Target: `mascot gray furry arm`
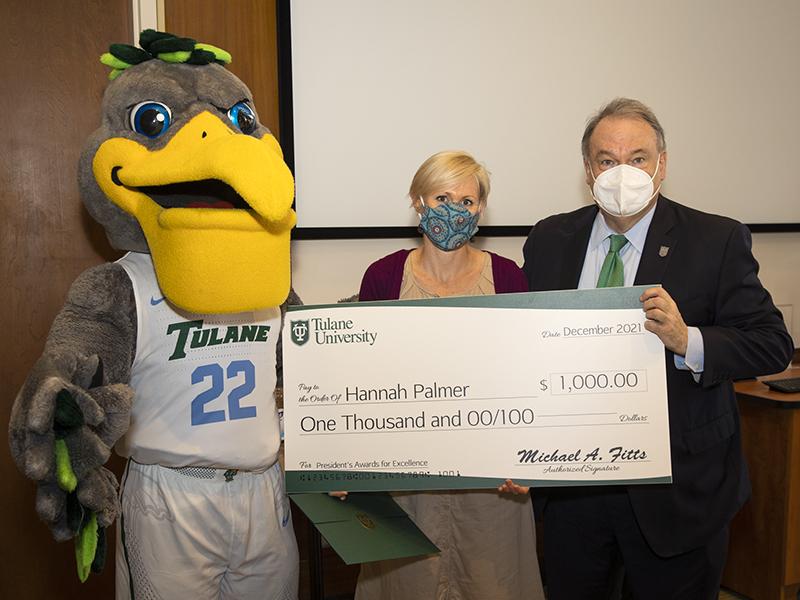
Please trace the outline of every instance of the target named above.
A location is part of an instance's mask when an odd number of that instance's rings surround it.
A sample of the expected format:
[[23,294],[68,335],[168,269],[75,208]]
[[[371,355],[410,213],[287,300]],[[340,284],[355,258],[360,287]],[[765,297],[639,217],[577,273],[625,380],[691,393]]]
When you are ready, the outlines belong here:
[[[79,165],[79,185],[86,208],[104,227],[114,248],[151,256],[160,291],[172,307],[195,314],[228,314],[279,306],[300,301],[290,291],[289,234],[295,222],[292,179],[276,140],[259,121],[247,87],[223,67],[231,57],[222,49],[150,30],[141,33],[140,48],[116,44],[100,60],[113,69],[103,102],[101,127],[90,136]],[[113,522],[119,510],[115,477],[103,467],[115,442],[128,431],[132,406],[137,400],[130,384],[137,343],[137,304],[149,299],[137,298],[130,276],[118,262],[90,268],[73,283],[65,305],[52,325],[44,350],[16,398],[9,427],[11,452],[20,470],[37,484],[36,511],[59,541],[75,537],[79,576],[84,580],[90,567],[100,568],[104,528]]]
[[[112,446],[128,427],[133,391],[124,383],[129,380],[136,330],[132,293],[129,280],[115,265],[102,265],[84,273],[73,284],[64,307],[54,321],[42,356],[36,364],[18,395],[12,411],[9,438],[13,457],[25,475],[38,483],[36,505],[39,516],[50,526],[56,539],[64,540],[76,536],[85,515],[82,507],[96,514],[99,528],[108,526],[117,515],[116,484],[114,476],[101,466],[108,460]],[[55,467],[57,454],[60,458],[60,468]]]

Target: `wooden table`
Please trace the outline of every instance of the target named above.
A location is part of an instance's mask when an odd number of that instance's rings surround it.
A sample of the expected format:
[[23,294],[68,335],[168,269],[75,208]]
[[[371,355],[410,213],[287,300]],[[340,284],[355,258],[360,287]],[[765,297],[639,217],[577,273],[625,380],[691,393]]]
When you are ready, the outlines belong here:
[[[742,441],[752,483],[752,496],[732,522],[729,554],[722,582],[724,586],[755,600],[796,600],[800,586],[800,393],[788,394],[772,391],[760,381],[753,380],[735,383],[741,417]],[[765,380],[800,376],[800,366],[795,366],[780,374],[761,378]]]

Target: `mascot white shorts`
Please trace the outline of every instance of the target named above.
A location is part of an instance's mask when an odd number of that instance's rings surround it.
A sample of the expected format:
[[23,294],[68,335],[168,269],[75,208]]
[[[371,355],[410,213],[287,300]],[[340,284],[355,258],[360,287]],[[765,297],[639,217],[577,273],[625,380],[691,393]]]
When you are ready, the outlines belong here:
[[289,503],[278,463],[261,473],[190,467],[180,469],[140,464],[130,459],[123,481],[121,494],[122,516],[118,524],[116,561],[117,565],[116,600],[170,600],[176,598],[190,598],[194,600],[245,599],[296,600],[298,592],[298,552],[292,524]]

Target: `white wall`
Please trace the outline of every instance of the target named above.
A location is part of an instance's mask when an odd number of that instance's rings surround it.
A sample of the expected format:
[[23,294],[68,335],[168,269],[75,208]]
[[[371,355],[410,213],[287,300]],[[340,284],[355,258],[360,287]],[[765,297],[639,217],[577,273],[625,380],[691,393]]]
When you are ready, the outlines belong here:
[[761,266],[760,277],[763,283],[772,295],[775,302],[783,312],[789,329],[795,341],[795,347],[800,346],[800,233],[774,233],[770,234],[753,234],[753,247],[754,253]]
[[[363,240],[305,240],[293,242],[293,286],[306,304],[318,304],[334,302],[357,292],[365,269],[372,262],[398,249],[414,247],[418,241],[411,239]],[[753,252],[761,265],[760,278],[771,293],[776,304],[780,305],[797,345],[800,334],[800,233],[773,233],[769,234],[754,234]],[[496,252],[514,260],[521,265],[524,238],[477,238],[479,247]]]
[[[294,0],[291,4],[294,149],[299,227],[407,226],[415,221],[403,198],[411,175],[426,156],[443,149],[465,149],[492,171],[492,199],[482,225],[529,225],[550,214],[571,210],[585,195],[579,144],[586,118],[617,95],[640,99],[654,110],[665,130],[669,157],[666,197],[690,200],[694,209],[726,215],[745,223],[800,223],[800,191],[794,180],[797,140],[800,136],[800,0],[671,0],[667,2],[515,0],[404,0],[396,3],[367,0]],[[532,188],[538,202],[531,206]]]

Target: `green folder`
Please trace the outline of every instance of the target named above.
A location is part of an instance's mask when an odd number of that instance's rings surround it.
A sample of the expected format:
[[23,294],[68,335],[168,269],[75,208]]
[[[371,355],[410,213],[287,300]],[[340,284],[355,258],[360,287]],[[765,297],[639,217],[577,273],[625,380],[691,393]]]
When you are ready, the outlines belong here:
[[439,552],[438,548],[425,536],[396,502],[387,493],[350,493],[345,501],[322,493],[290,494],[295,504],[302,510],[346,565],[387,559],[411,557]]

